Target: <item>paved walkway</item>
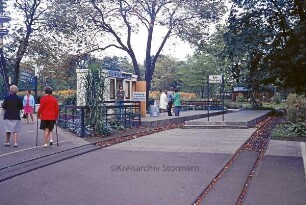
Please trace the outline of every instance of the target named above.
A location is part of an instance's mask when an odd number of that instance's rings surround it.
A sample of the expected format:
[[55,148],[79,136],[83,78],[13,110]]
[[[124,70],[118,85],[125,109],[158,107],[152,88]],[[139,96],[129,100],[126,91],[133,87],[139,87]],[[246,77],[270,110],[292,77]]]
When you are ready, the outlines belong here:
[[[225,165],[238,148],[246,141],[255,130],[254,128],[244,129],[173,129],[153,134],[101,149],[48,166],[30,172],[0,183],[0,204],[7,205],[39,205],[43,204],[48,205],[66,204],[81,205],[85,204],[98,205],[120,204],[133,205],[141,205],[145,204],[152,205],[191,205],[210,182]],[[306,187],[302,153],[306,143],[271,141],[264,159],[256,173],[246,199],[246,204],[277,205],[286,204],[302,205],[306,204]],[[237,159],[222,182],[210,192],[202,204],[223,204],[228,205],[235,204],[235,194],[245,180],[255,155],[251,152],[246,152]],[[42,147],[34,148],[35,140],[31,126],[35,129],[35,125],[23,125],[27,127],[21,135],[20,145],[16,150],[12,147],[1,147],[0,152],[1,167],[9,161],[2,160],[8,156],[16,160],[21,160],[29,152],[35,151],[37,155],[87,143],[83,140],[72,135],[59,130],[60,141],[67,141],[60,143],[61,147],[55,147],[44,149]],[[0,129],[3,124],[0,120]],[[12,151],[21,151],[16,154]],[[39,144],[42,145],[42,138]]]
[[36,141],[37,121],[35,121],[35,124],[26,124],[26,120],[22,120],[22,130],[19,134],[18,143],[18,147],[16,148],[13,147],[13,137],[11,136],[11,147],[4,147],[3,144],[5,140],[5,134],[3,130],[3,120],[1,117],[0,122],[0,160],[0,166],[12,164],[17,163],[34,158],[40,156],[47,155],[56,152],[64,150],[89,143],[83,139],[78,137],[72,133],[68,131],[58,128],[58,133],[59,147],[56,146],[56,134],[54,128],[54,136],[53,138],[54,142],[53,146],[49,146],[47,149],[42,147],[44,142],[43,137],[43,131],[38,128],[38,145],[36,148]]
[[224,114],[224,116],[220,115],[208,117],[199,119],[191,120],[186,122],[184,128],[216,128],[220,129],[225,128],[246,128],[253,127],[260,121],[266,118],[268,115],[270,111],[268,110],[242,110],[238,112],[231,112]]
[[[169,117],[167,113],[162,113],[157,117],[150,117],[150,115],[145,116],[147,117],[142,117],[141,121],[141,125],[144,127],[152,127],[163,126],[172,124],[183,123],[187,121],[204,118],[207,118],[208,114],[207,110],[190,110],[188,111],[184,111],[180,112],[179,116],[170,116]],[[210,111],[210,116],[220,115],[224,112],[219,110],[212,110],[214,111]],[[225,112],[227,112],[228,111],[223,111]]]
[[259,170],[256,174],[246,200],[246,205],[276,205],[280,204],[287,205],[302,205],[306,204],[306,186],[305,181],[306,161],[305,142],[295,142],[271,140],[270,142],[263,161],[260,165]]

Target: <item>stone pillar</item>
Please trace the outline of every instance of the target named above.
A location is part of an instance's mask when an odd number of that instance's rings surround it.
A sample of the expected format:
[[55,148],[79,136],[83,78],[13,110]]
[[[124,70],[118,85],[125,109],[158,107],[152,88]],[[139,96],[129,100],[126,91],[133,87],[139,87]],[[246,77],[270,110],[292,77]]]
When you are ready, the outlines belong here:
[[86,83],[86,77],[88,73],[88,69],[76,69],[77,77],[77,106],[85,106],[86,104],[85,98],[86,92],[85,81]]

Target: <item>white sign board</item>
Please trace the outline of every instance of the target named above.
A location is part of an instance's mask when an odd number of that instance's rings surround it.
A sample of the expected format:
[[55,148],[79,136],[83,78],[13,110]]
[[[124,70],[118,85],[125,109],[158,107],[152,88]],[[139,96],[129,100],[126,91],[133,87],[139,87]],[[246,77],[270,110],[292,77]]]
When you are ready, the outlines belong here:
[[209,75],[209,83],[222,83],[222,75]]
[[146,101],[146,92],[133,92],[133,101]]

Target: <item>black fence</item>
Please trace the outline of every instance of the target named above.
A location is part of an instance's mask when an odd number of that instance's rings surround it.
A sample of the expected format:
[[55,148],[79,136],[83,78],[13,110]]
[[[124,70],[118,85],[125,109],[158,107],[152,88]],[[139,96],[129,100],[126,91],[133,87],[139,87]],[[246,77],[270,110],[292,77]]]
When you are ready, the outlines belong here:
[[[114,131],[120,127],[123,128],[137,127],[141,126],[141,122],[140,101],[126,101],[119,103],[115,101],[105,101],[101,102],[101,106],[99,107],[103,113],[104,119],[102,119],[105,127],[105,134],[110,133]],[[62,128],[66,128],[82,137],[93,134],[91,129],[87,119],[89,111],[89,107],[85,106],[61,105],[60,108],[60,113],[57,124]]]

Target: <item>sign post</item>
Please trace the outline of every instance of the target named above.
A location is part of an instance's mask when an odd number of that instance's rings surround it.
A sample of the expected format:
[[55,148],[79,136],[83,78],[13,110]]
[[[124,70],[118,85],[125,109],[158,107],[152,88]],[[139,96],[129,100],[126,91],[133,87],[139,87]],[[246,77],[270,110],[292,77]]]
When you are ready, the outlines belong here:
[[225,88],[224,80],[224,76],[222,74],[222,90],[223,94],[222,99],[222,121],[224,121],[224,102]]
[[222,114],[222,121],[224,121],[224,76],[222,75],[209,75],[208,78],[208,122],[209,120],[209,108],[210,104],[209,97],[209,84],[211,83],[216,84],[221,83],[222,85],[222,90],[223,94],[222,105],[223,106],[222,111],[223,111]]
[[209,82],[210,84],[209,80],[209,76],[207,76],[207,86],[208,90],[207,95],[207,101],[208,103],[207,105],[208,119],[209,122],[209,114],[210,116],[209,111],[210,100],[209,96],[210,98],[209,91],[210,91],[209,86]]

